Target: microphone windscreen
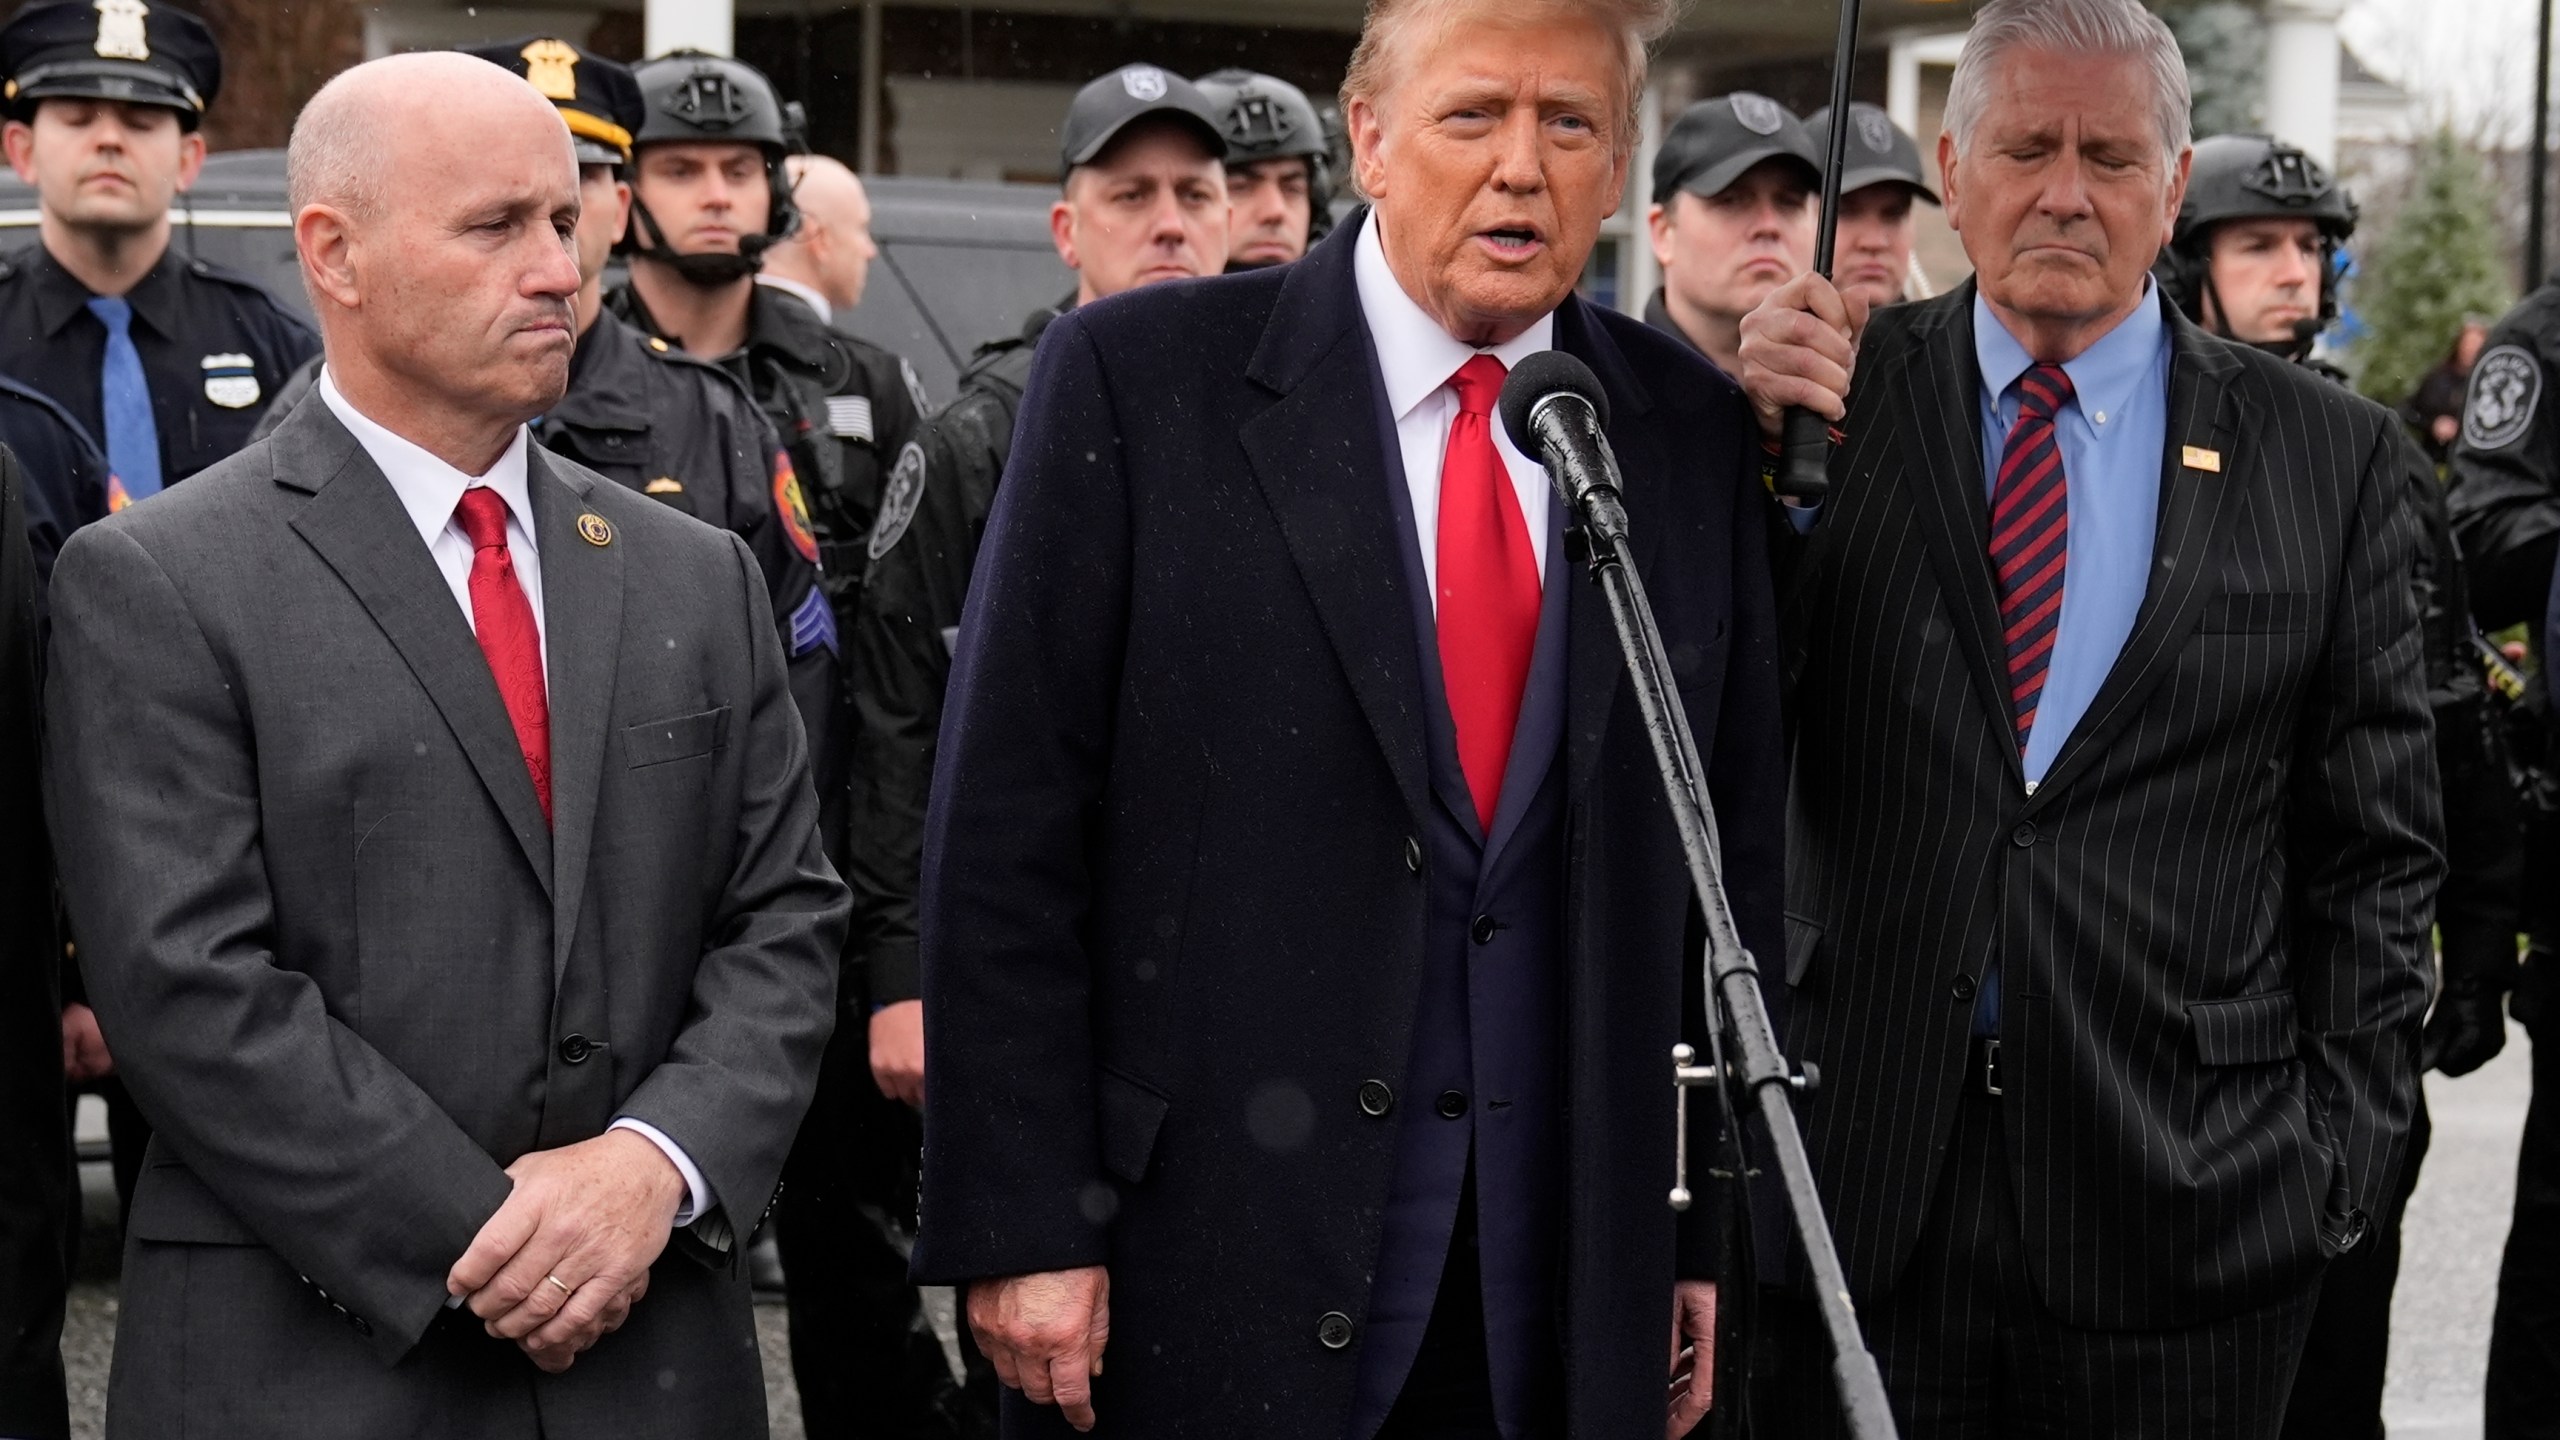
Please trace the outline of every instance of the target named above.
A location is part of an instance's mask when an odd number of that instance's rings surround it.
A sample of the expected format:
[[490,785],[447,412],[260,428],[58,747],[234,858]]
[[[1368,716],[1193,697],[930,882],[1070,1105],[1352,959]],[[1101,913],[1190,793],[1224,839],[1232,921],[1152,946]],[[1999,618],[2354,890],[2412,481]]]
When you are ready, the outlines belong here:
[[1566,352],[1548,350],[1531,354],[1509,372],[1498,402],[1504,429],[1523,455],[1538,456],[1539,447],[1530,425],[1531,413],[1540,401],[1560,391],[1586,399],[1603,428],[1609,419],[1609,401],[1597,378],[1586,364]]

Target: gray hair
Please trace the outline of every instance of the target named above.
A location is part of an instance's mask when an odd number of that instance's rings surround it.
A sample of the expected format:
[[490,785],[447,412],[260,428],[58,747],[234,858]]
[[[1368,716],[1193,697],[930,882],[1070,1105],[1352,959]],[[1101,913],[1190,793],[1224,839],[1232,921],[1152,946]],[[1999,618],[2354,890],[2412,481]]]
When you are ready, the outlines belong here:
[[2073,54],[2109,55],[2143,60],[2151,77],[2156,126],[2170,160],[2192,147],[2191,93],[2186,66],[2176,39],[2165,23],[2135,0],[1990,0],[1978,13],[1962,47],[1945,104],[1944,125],[1961,153],[1988,99],[1992,71],[1998,58],[2014,47]]

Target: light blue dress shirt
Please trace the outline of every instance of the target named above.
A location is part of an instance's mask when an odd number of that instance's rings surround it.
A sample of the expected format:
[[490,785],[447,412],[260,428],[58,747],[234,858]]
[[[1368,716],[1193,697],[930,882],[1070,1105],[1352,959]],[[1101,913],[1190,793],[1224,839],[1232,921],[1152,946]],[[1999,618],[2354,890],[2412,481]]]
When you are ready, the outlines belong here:
[[[2167,432],[2170,336],[2156,293],[2147,288],[2145,299],[2116,327],[2063,367],[2076,393],[2056,416],[2067,482],[2068,526],[2064,598],[2042,698],[2022,759],[2025,778],[2031,789],[2044,775],[2098,692],[2129,636],[2145,595],[2154,547]],[[1976,294],[1974,313],[1986,498],[1997,482],[2007,434],[2020,412],[2015,383],[2035,361]]]

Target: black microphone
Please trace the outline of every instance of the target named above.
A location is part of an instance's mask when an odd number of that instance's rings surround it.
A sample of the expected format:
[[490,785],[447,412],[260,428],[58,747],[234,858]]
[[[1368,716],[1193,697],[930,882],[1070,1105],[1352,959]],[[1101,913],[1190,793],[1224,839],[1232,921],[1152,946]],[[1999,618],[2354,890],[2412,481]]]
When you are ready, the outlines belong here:
[[1518,449],[1541,459],[1561,497],[1606,537],[1622,536],[1626,519],[1617,502],[1622,489],[1618,468],[1603,431],[1609,411],[1608,398],[1590,367],[1567,353],[1551,350],[1531,354],[1510,372],[1500,396],[1499,409],[1506,432]]

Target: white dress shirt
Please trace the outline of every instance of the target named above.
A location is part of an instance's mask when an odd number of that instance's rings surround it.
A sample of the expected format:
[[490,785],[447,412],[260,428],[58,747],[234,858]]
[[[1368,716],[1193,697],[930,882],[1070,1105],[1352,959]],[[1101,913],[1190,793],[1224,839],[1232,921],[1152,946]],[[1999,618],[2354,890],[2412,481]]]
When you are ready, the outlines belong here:
[[[1354,258],[1357,295],[1375,348],[1412,502],[1421,560],[1437,614],[1436,543],[1441,473],[1458,401],[1450,380],[1471,357],[1489,353],[1510,369],[1532,354],[1553,348],[1554,318],[1545,315],[1512,340],[1484,351],[1454,338],[1414,301],[1394,274],[1384,251],[1374,210],[1357,238]],[[1512,445],[1497,412],[1489,419],[1496,449],[1514,487],[1543,585],[1552,492],[1545,468]]]
[[795,279],[761,271],[755,278],[755,283],[787,293],[803,301],[818,315],[822,322],[833,325],[833,306],[831,301],[815,288]]
[[[465,620],[477,633],[468,586],[474,548],[458,518],[458,507],[465,490],[482,485],[497,492],[507,505],[507,544],[511,563],[529,606],[542,646],[547,676],[547,638],[539,553],[532,528],[527,461],[528,434],[522,426],[488,473],[471,477],[361,413],[343,396],[324,365],[317,387],[323,400],[369,456],[391,486],[445,580]],[[679,1228],[708,1213],[713,1201],[706,1179],[680,1146],[654,1126],[625,1116],[608,1128],[633,1130],[656,1145],[682,1175],[687,1187],[687,1202],[674,1219]]]

